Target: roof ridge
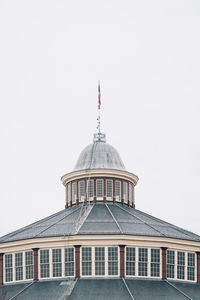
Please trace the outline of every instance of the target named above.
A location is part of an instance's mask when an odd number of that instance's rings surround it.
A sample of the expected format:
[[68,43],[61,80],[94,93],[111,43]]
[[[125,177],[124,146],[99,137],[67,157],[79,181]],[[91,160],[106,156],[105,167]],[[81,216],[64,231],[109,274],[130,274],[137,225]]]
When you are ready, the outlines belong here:
[[106,202],[105,205],[111,215],[115,222],[121,233],[124,234],[124,233],[121,228],[119,224],[114,216],[112,212],[108,206],[108,205]]
[[60,211],[42,219],[32,223],[24,227],[20,228],[5,235],[1,237],[0,236],[0,241],[3,240],[1,241],[6,241],[6,238],[7,240],[10,236],[11,237],[17,233],[20,233],[27,229],[34,227],[32,226],[38,223],[39,224],[44,221],[56,216],[65,211],[67,209],[64,209]]
[[166,237],[168,236],[166,235],[160,231],[155,228],[151,225],[147,223],[137,216],[136,216],[133,214],[129,212],[123,208],[121,207],[117,204],[117,206],[121,209],[125,211],[131,215],[135,217],[151,228],[158,232],[162,235]]
[[171,226],[169,227],[175,227],[177,231],[184,233],[189,236],[188,232],[189,233],[190,233],[199,238],[197,239],[199,242],[200,236],[198,234],[194,233],[193,232],[186,229],[182,228],[179,226],[173,224],[161,219],[151,215],[147,213],[137,209],[134,209],[137,211],[143,214],[144,215],[145,215],[152,218],[152,219],[162,221],[160,222],[165,223],[169,225]]
[[58,223],[62,220],[64,219],[75,212],[79,209],[81,208],[79,207],[75,209],[71,212],[60,219],[52,224],[48,226],[46,226],[48,227],[42,230],[33,236],[35,237],[42,233],[51,227]]
[[89,212],[87,214],[87,210],[86,211],[87,215],[86,216],[83,220],[82,223],[78,229],[76,234],[78,234],[83,225],[89,216],[95,205],[95,204],[88,206],[87,209],[89,208],[90,208]]

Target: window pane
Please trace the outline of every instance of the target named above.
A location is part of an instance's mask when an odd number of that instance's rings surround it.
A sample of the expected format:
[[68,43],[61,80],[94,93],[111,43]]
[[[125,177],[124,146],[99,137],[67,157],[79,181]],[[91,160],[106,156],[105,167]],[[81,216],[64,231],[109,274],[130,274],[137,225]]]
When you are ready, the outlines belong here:
[[132,202],[133,199],[132,195],[133,197],[133,193],[132,184],[129,183],[129,204],[132,205],[133,200]]
[[71,200],[71,185],[70,182],[67,186],[68,190],[68,203],[70,206]]
[[159,277],[160,275],[160,249],[151,249],[151,276],[154,277]]
[[148,258],[148,249],[146,248],[139,248],[139,254],[138,271],[138,275],[141,276],[147,276],[148,274],[148,264],[147,266]]
[[82,202],[84,201],[85,189],[85,182],[83,181],[79,181],[79,201]]
[[130,275],[134,276],[135,274],[135,248],[133,248],[127,247],[126,250],[126,275]]
[[91,247],[85,247],[83,248],[82,249],[82,275],[88,276],[92,275],[92,252]]
[[65,276],[74,276],[74,248],[66,248],[65,251]]
[[183,252],[177,252],[177,278],[180,279],[184,279],[185,275],[184,276],[185,266],[185,253]]
[[103,180],[98,180],[96,181],[97,189],[97,198],[103,198]]
[[31,251],[27,252],[25,252],[25,263],[26,269],[25,267],[26,271],[26,279],[32,279],[33,277],[33,252]]
[[188,253],[188,262],[187,275],[187,279],[189,280],[193,280],[194,282],[195,278],[195,254],[193,253]]
[[6,255],[5,256],[5,281],[8,282],[9,282],[13,280],[13,267],[12,258],[12,254],[8,254]]
[[128,202],[127,191],[127,182],[123,182],[123,191],[124,203],[127,203]]
[[76,188],[76,182],[75,182],[73,183],[72,184],[72,203],[75,204],[76,202],[76,191],[77,193]]
[[87,198],[90,200],[92,200],[94,195],[94,181],[92,180],[88,180],[87,185]]
[[23,254],[21,253],[16,253],[15,256],[15,273],[16,281],[21,280],[23,280]]
[[112,180],[106,180],[106,196],[108,200],[112,200],[113,193]]
[[53,249],[52,251],[52,255],[53,271],[53,277],[61,277],[62,275],[62,265],[61,261],[62,263],[61,254],[61,249]]
[[174,278],[175,274],[174,276],[175,265],[174,267],[175,261],[175,252],[171,250],[167,250],[167,278]]
[[103,247],[96,247],[95,250],[95,275],[105,275],[105,248]]
[[45,278],[49,277],[49,250],[40,250],[40,276],[41,278]]
[[118,247],[108,247],[108,275],[118,275]]
[[116,201],[121,201],[121,182],[119,181],[115,181],[115,193]]

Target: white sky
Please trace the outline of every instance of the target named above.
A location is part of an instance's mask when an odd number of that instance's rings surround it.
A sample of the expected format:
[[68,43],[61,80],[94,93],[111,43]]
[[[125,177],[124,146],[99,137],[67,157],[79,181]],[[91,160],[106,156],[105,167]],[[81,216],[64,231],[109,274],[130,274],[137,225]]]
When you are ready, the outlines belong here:
[[96,127],[97,107],[97,81],[101,78],[102,102],[102,131],[107,134],[107,141],[117,148],[128,170],[138,175],[140,179],[136,188],[136,207],[141,210],[184,228],[200,234],[200,85],[200,1],[187,0],[147,1],[121,0],[82,1],[40,0],[29,1],[25,0],[0,0],[0,139],[1,143],[0,152],[0,235],[5,234],[63,209],[65,204],[65,192],[60,180],[61,176],[72,170],[80,152],[91,140]]

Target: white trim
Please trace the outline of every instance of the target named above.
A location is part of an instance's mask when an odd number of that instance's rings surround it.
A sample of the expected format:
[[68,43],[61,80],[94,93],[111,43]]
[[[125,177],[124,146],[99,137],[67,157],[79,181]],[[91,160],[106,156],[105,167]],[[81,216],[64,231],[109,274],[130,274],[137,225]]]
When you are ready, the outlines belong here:
[[87,170],[75,171],[67,174],[61,177],[61,182],[62,180],[63,185],[65,185],[69,182],[73,180],[78,179],[87,178],[89,173],[90,175],[90,177],[113,177],[130,181],[134,184],[134,187],[136,185],[139,179],[137,176],[132,173],[126,171],[107,169],[93,169],[91,170]]

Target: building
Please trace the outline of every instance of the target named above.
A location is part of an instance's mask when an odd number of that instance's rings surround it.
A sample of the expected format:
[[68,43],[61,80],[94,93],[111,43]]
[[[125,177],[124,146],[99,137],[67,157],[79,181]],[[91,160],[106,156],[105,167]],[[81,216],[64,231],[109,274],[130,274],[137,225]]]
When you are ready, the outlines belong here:
[[81,153],[73,171],[63,176],[61,180],[66,190],[66,196],[65,209],[48,217],[0,238],[0,299],[40,299],[101,300],[120,299],[127,300],[131,299],[140,300],[146,299],[151,300],[200,299],[200,236],[135,209],[135,188],[138,180],[137,176],[127,171],[116,149],[107,143],[105,135],[101,133],[96,133],[93,142],[87,146]]

